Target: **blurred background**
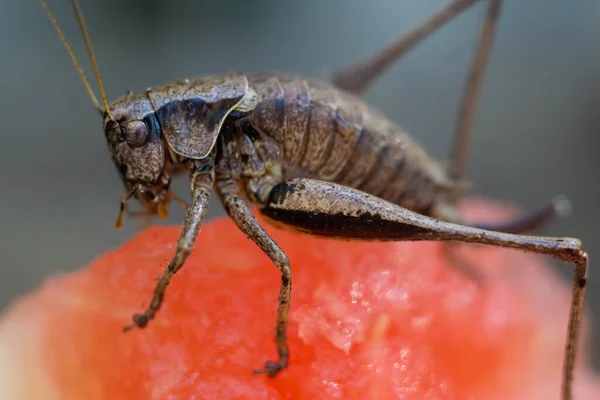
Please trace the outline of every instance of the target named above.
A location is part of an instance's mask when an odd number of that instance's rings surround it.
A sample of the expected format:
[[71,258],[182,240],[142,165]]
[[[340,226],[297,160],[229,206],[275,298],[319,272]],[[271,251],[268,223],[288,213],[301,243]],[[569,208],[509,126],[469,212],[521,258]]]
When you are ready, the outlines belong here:
[[[2,123],[0,221],[0,258],[3,262],[0,283],[0,305],[3,309],[13,298],[36,287],[49,274],[75,269],[133,236],[140,225],[128,219],[120,232],[113,229],[122,187],[108,154],[100,120],[60,40],[37,1],[0,1],[0,119]],[[573,202],[574,214],[553,224],[544,234],[581,237],[592,259],[586,306],[597,322],[600,310],[600,277],[597,264],[600,259],[600,173],[600,2],[593,0],[567,2],[560,0],[506,0],[478,109],[468,176],[475,184],[472,193],[513,201],[526,208],[538,206],[561,192]],[[364,57],[411,28],[448,0],[375,0],[231,1],[81,0],[109,101],[126,92],[182,78],[237,69],[248,73],[271,70],[325,77],[332,69]],[[407,129],[434,157],[446,161],[462,87],[487,2],[481,2],[451,22],[393,66],[368,92],[365,99]],[[49,0],[49,4],[92,81],[93,75],[70,5],[66,0]],[[595,365],[600,366],[600,330],[595,329]],[[176,207],[166,223],[180,224],[184,213]],[[185,195],[189,183],[183,179],[174,184],[175,191]],[[208,217],[222,216],[222,207],[214,200]],[[573,273],[567,264],[555,263],[561,274],[570,278]]]

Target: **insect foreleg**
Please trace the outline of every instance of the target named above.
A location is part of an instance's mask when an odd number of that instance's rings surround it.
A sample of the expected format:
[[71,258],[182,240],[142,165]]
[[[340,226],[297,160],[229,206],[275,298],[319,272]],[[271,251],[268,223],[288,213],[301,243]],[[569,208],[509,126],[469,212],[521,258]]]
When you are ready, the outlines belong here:
[[461,12],[473,5],[478,0],[453,0],[448,4],[439,9],[437,12],[411,31],[403,35],[381,50],[373,55],[350,66],[341,68],[333,73],[330,81],[339,88],[354,94],[359,95],[366,91],[372,82],[378,78],[389,66],[417,44],[448,22]]
[[575,265],[575,272],[567,337],[563,381],[563,399],[571,399],[573,375],[587,273],[587,256],[579,240],[570,238],[560,238],[517,235],[486,230],[444,222],[415,213],[365,193],[336,184],[308,179],[294,179],[276,185],[272,190],[266,203],[260,212],[276,224],[283,225],[298,231],[319,235],[347,239],[370,241],[396,240],[401,241],[450,241],[494,246],[550,255],[561,261],[570,262]]
[[188,208],[183,228],[178,241],[175,255],[164,272],[160,277],[156,286],[152,300],[149,306],[144,313],[136,314],[133,317],[133,324],[129,325],[124,328],[126,331],[136,327],[144,328],[155,315],[160,308],[163,301],[165,292],[169,284],[171,279],[184,264],[187,258],[192,251],[200,227],[206,214],[210,196],[214,181],[214,170],[211,164],[200,170],[195,170],[192,174],[192,182],[191,186],[192,194],[192,206]]
[[226,211],[238,227],[265,252],[281,272],[281,283],[278,302],[276,329],[275,340],[279,358],[278,362],[267,361],[263,369],[255,371],[256,374],[266,373],[273,378],[280,370],[287,367],[288,363],[287,330],[288,316],[290,308],[292,281],[292,275],[288,257],[283,251],[270,237],[252,214],[248,206],[239,196],[237,183],[232,180],[217,181],[217,190]]

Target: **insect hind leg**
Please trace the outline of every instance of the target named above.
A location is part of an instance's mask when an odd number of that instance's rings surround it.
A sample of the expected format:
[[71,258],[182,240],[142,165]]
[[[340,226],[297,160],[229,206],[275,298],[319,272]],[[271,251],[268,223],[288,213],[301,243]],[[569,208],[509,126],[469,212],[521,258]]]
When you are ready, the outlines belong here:
[[574,273],[571,304],[566,343],[562,385],[562,396],[564,400],[572,399],[572,385],[587,276],[588,258],[579,240],[571,238],[527,236],[486,230],[440,221],[408,210],[366,193],[337,184],[308,179],[293,179],[277,185],[270,191],[269,198],[260,211],[269,219],[306,233],[343,239],[370,241],[437,241],[458,242],[493,246],[550,255],[559,260],[574,264]]
[[372,55],[352,65],[340,68],[332,73],[331,81],[336,87],[356,95],[360,95],[367,90],[371,83],[379,77],[394,62],[400,58],[416,45],[452,19],[478,1],[479,0],[453,0],[409,32],[404,34],[384,48]]
[[457,120],[450,157],[451,162],[448,167],[448,175],[455,179],[461,178],[465,173],[467,164],[469,145],[474,120],[476,111],[476,105],[481,88],[485,71],[487,66],[495,34],[500,12],[502,0],[488,0],[489,4],[487,10],[485,19],[480,32],[479,38],[464,87]]

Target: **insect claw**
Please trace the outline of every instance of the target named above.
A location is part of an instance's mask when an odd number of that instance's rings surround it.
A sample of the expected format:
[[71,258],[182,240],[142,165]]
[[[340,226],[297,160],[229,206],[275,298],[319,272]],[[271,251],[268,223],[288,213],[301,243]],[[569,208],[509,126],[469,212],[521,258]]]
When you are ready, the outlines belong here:
[[134,322],[135,325],[141,328],[147,327],[146,326],[149,320],[149,317],[145,314],[134,314],[133,318]]
[[133,317],[133,323],[124,327],[122,331],[127,332],[135,328],[145,328],[149,320],[148,316],[144,314],[134,314]]
[[274,377],[283,369],[287,367],[287,362],[278,362],[276,363],[272,361],[266,361],[264,369],[259,370],[255,370],[252,372],[256,375],[258,375],[266,373],[269,377],[273,378]]

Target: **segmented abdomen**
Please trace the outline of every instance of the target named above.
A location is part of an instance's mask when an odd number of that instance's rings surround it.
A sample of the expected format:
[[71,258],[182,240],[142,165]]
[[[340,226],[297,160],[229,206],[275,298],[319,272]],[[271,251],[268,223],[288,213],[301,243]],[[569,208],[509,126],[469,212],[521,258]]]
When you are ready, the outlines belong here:
[[419,211],[426,211],[437,201],[438,195],[451,185],[440,166],[428,157],[422,149],[401,129],[382,115],[354,97],[336,89],[326,83],[272,74],[265,74],[250,77],[250,87],[258,94],[258,104],[250,116],[254,127],[280,144],[282,151],[282,164],[284,168],[284,180],[299,174],[346,185],[377,196],[407,208]]

